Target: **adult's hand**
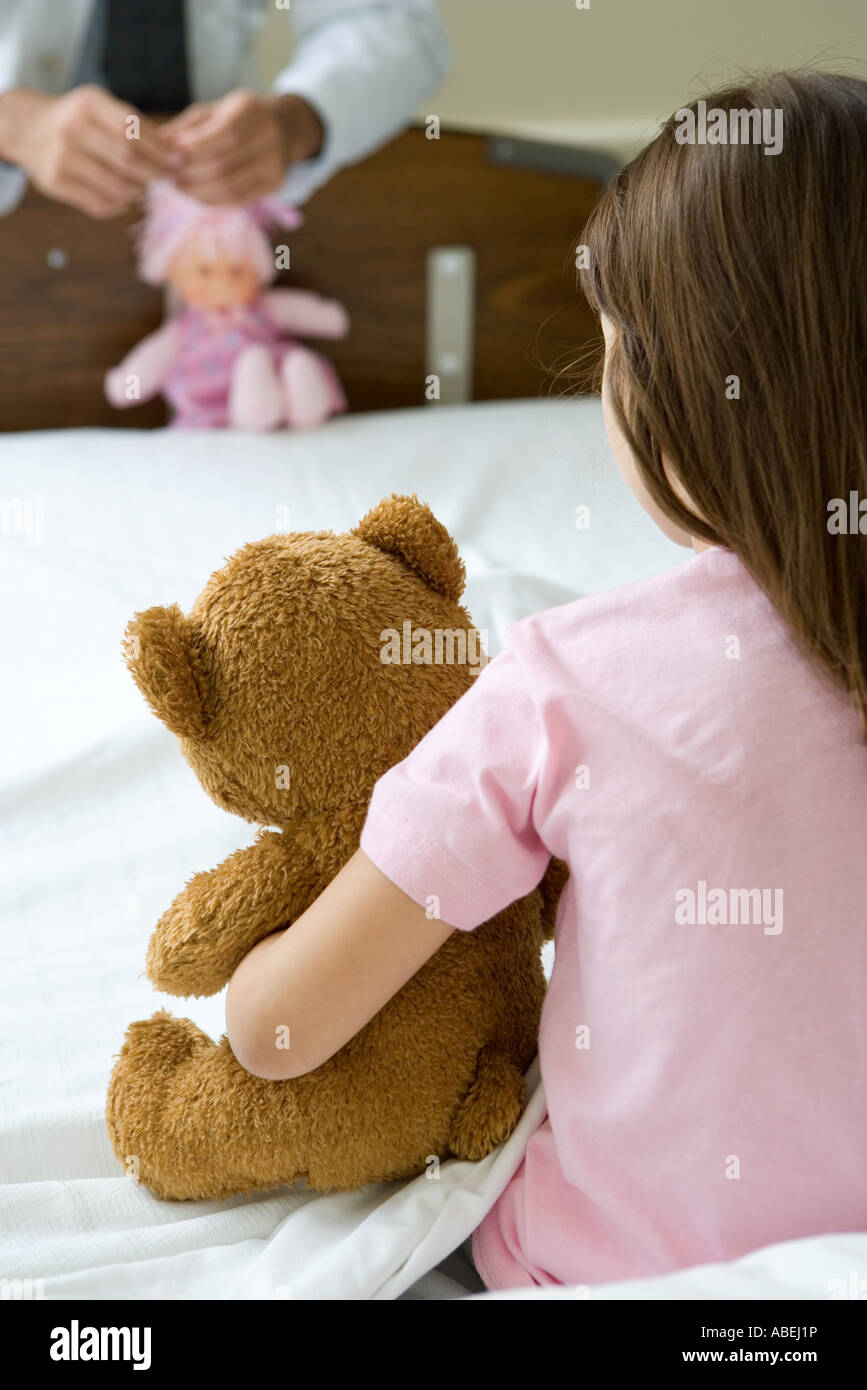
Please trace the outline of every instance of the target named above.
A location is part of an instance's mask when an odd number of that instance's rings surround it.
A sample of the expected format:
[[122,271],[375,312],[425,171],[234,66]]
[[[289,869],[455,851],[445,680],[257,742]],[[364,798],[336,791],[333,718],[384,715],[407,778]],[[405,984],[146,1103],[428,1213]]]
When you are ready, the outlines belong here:
[[160,128],[162,136],[184,158],[175,177],[179,187],[203,202],[214,204],[242,204],[277,191],[293,161],[314,157],[320,150],[325,133],[315,111],[297,95],[261,97],[244,90],[235,90],[219,100],[194,105]]
[[21,167],[40,191],[100,219],[113,217],[131,207],[151,180],[174,174],[180,160],[176,152],[163,140],[153,122],[100,88],[87,85],[57,97],[19,88],[0,94],[0,157]]

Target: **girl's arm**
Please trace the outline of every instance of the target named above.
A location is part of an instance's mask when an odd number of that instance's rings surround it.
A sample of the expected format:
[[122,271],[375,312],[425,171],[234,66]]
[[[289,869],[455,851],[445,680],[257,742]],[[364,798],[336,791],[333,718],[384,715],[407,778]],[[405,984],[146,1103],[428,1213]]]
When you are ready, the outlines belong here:
[[[547,736],[515,655],[509,650],[485,665],[471,686],[403,761],[387,771],[374,787],[358,852],[290,928],[257,944],[237,967],[229,986],[226,1011],[229,1042],[242,1067],[271,1080],[294,1078],[316,1069],[343,1047],[429,959],[455,929],[470,931],[537,886],[551,857],[534,827],[533,812],[539,770],[547,748]],[[436,917],[430,919],[425,904],[436,903]]]
[[437,919],[430,920],[425,910],[391,882],[359,849],[313,904],[288,929],[265,939],[252,949],[233,974],[226,999],[227,1032],[234,1055],[246,1070],[269,1080],[293,1079],[320,1066],[354,1036],[443,944],[454,928]]

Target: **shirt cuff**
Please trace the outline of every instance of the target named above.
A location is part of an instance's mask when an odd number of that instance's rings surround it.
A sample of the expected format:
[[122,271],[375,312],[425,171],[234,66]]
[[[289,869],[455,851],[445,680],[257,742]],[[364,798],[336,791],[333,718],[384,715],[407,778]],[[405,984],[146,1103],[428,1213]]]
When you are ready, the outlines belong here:
[[18,167],[0,160],[0,216],[7,215],[17,207],[23,197],[28,182],[27,175]]
[[291,63],[277,77],[270,90],[276,95],[292,94],[301,97],[316,111],[324,130],[322,151],[312,160],[296,162],[281,191],[293,201],[302,202],[342,167],[358,162],[388,142],[412,121],[412,114],[437,87],[448,70],[451,52],[433,7],[382,6],[358,16],[313,29],[303,38]]
[[333,154],[329,123],[325,114],[318,109],[315,102],[293,88],[293,93],[303,98],[315,110],[323,130],[323,138],[320,152],[312,159],[293,161],[277,196],[294,205],[299,205],[307,201],[318,188],[328,181],[340,166]]

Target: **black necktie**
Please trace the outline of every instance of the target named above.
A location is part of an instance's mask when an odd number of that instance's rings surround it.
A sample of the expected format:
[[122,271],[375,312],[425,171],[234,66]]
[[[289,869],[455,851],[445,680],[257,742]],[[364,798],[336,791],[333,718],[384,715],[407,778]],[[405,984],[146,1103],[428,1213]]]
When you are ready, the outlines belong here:
[[145,112],[176,112],[186,108],[190,99],[187,66],[183,0],[106,0],[106,16],[102,68],[108,89],[116,96]]

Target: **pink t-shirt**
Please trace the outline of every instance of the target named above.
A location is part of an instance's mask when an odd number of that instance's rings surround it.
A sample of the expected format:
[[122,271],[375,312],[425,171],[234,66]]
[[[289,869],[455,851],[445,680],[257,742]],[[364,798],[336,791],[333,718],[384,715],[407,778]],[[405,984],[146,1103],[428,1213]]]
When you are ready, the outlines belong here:
[[769,602],[733,554],[715,547],[661,576],[536,615],[510,628],[508,648],[482,671],[472,688],[374,792],[361,843],[366,854],[391,880],[421,904],[436,891],[443,921],[470,930],[538,883],[551,853],[567,861],[572,876],[559,910],[554,968],[542,1017],[539,1052],[549,1116],[531,1138],[522,1164],[475,1234],[474,1253],[482,1277],[491,1288],[550,1283],[590,1284],[729,1259],[773,1241],[867,1227],[867,1029],[867,749],[849,699],[801,657]]

